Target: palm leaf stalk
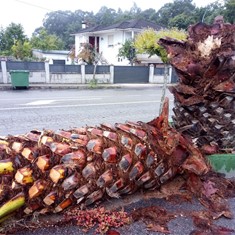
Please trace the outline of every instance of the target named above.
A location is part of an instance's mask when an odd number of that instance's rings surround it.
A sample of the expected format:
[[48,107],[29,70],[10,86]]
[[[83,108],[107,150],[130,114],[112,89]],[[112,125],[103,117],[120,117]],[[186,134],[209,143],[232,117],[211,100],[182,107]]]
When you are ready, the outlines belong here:
[[95,127],[88,127],[57,131],[46,130],[42,131],[34,130],[24,135],[10,136],[1,139],[0,146],[0,177],[1,181],[0,200],[0,219],[18,209],[25,214],[30,214],[36,211],[40,213],[52,212],[57,213],[62,211],[72,205],[79,205],[83,208],[88,206],[99,200],[107,198],[118,198],[124,195],[133,193],[137,190],[151,190],[157,188],[177,175],[186,172],[199,175],[203,175],[207,173],[210,167],[206,163],[202,154],[189,140],[185,138],[168,124],[168,110],[169,102],[166,98],[161,115],[148,123],[134,122],[118,123],[114,125],[105,124]]

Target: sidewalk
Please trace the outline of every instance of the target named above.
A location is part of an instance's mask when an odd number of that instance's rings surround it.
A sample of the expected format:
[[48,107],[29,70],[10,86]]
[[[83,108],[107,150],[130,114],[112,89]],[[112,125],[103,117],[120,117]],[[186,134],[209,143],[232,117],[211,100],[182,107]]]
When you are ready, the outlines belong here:
[[[70,83],[62,84],[51,84],[41,83],[38,83],[34,84],[30,84],[28,88],[29,89],[106,89],[113,88],[111,89],[118,88],[132,88],[136,89],[141,88],[146,88],[163,87],[163,84],[151,84],[147,83],[143,84],[132,83],[126,84],[98,84],[94,86],[93,86],[89,84],[68,84]],[[13,86],[10,84],[0,84],[0,90],[14,90]],[[166,86],[171,86],[176,84],[169,84]],[[19,86],[19,89],[23,89],[25,88],[20,88]]]

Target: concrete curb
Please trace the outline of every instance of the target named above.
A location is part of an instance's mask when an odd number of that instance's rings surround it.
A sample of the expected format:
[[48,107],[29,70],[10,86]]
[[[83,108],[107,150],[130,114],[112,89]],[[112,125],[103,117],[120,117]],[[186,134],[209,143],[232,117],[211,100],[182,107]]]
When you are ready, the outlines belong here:
[[[28,89],[32,90],[33,89],[109,89],[126,88],[131,89],[131,88],[135,89],[148,88],[161,87],[164,85],[162,84],[98,84],[92,87],[90,84],[30,84],[28,88],[22,87],[15,88],[10,84],[1,84],[0,86],[0,90],[17,90]],[[168,87],[173,85],[175,84],[168,84]]]

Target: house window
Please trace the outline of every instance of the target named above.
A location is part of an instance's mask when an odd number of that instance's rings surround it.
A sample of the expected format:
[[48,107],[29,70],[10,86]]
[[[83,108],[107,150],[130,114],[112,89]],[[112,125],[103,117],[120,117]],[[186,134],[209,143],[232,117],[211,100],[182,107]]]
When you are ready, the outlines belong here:
[[125,40],[131,40],[132,39],[132,35],[131,32],[126,32],[125,35]]
[[114,36],[112,35],[108,35],[108,47],[112,47],[114,44]]

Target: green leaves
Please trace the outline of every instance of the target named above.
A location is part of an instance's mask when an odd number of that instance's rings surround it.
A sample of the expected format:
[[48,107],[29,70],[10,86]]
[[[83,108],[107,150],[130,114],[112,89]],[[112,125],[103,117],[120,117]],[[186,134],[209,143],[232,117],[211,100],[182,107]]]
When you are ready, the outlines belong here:
[[25,36],[24,31],[22,25],[20,24],[11,23],[6,29],[1,28],[0,35],[0,50],[2,55],[11,55],[12,53],[12,47],[17,41],[21,41],[21,43],[25,43],[23,42],[27,40],[26,34]]
[[64,45],[61,39],[56,36],[57,35],[50,34],[43,28],[42,28],[37,35],[32,36],[30,42],[33,48],[35,48],[43,50],[59,50],[63,49]]
[[168,63],[167,53],[163,47],[158,44],[158,40],[161,38],[168,37],[174,38],[180,40],[185,40],[187,36],[186,32],[183,30],[179,30],[175,28],[169,29],[163,29],[159,31],[156,32],[156,31],[150,28],[141,33],[137,35],[137,36],[134,42],[134,45],[137,51],[137,53],[146,53],[150,56],[154,55],[158,55],[164,63]]
[[22,41],[16,41],[16,42],[12,47],[12,49],[11,49],[15,58],[23,60],[24,58],[28,58],[32,56],[32,47],[30,43],[31,42],[25,41],[22,43]]
[[225,13],[224,11],[225,19],[230,23],[235,23],[234,17],[235,7],[235,0],[225,0]]
[[132,40],[127,40],[122,46],[119,50],[118,56],[121,57],[126,58],[132,63],[136,58],[136,54],[134,45],[134,41]]

